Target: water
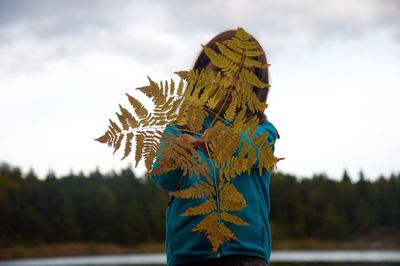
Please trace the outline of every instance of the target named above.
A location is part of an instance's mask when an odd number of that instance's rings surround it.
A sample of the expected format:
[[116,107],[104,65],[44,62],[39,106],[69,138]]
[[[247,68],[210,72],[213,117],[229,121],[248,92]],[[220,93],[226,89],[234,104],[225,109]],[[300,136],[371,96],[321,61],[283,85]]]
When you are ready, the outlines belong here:
[[[313,266],[322,264],[325,266],[369,265],[367,266],[386,265],[400,265],[400,251],[273,251],[271,258],[271,264],[282,266]],[[91,266],[95,265],[110,266],[147,265],[166,265],[166,259],[165,254],[144,254],[142,255],[130,255],[98,256],[70,257],[58,258],[31,259],[0,261],[0,266]]]

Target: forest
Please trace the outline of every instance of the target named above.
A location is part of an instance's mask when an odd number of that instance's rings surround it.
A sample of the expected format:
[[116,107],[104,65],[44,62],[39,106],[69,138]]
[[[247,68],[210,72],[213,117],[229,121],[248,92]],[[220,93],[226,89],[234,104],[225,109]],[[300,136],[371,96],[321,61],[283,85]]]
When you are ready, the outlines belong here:
[[[164,217],[168,202],[168,193],[159,189],[151,180],[144,177],[137,177],[129,167],[118,172],[102,173],[96,170],[86,175],[82,173],[58,177],[51,172],[43,179],[39,179],[33,171],[23,174],[20,168],[1,162],[0,167],[0,248],[18,244],[34,245],[46,243],[60,243],[82,241],[94,241],[134,246],[145,243],[164,241]],[[360,172],[357,182],[353,182],[345,170],[341,180],[335,180],[323,174],[319,174],[308,178],[301,178],[280,172],[273,172],[271,178],[271,210],[270,217],[273,240],[288,239],[304,239],[309,238],[326,240],[344,241],[355,238],[368,236],[374,232],[385,232],[391,235],[400,235],[400,173],[370,181]]]

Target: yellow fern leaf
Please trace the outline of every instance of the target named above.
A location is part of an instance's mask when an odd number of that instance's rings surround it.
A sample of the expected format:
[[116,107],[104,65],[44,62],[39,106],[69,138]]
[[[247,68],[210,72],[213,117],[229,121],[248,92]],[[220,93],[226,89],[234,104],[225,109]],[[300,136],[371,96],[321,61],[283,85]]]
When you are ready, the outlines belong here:
[[242,55],[235,52],[229,49],[224,45],[222,43],[216,42],[218,48],[221,53],[233,62],[237,64],[239,64],[241,63]]
[[246,41],[241,39],[237,37],[233,37],[232,40],[237,46],[245,50],[255,50],[260,48],[260,47],[256,42],[252,41]]
[[101,137],[94,139],[97,141],[101,143],[107,143],[109,141],[110,137],[110,136],[107,132],[105,133]]
[[130,95],[126,93],[127,96],[130,103],[134,109],[135,112],[138,117],[142,120],[146,120],[147,116],[148,116],[148,112],[147,110],[137,99]]
[[226,57],[216,52],[212,49],[206,46],[202,46],[204,50],[205,53],[208,57],[212,63],[214,65],[218,67],[224,71],[227,71],[233,64],[233,62]]
[[170,106],[169,110],[167,110],[166,115],[167,117],[171,117],[171,120],[175,120],[177,116],[177,114],[176,113],[181,102],[181,101],[182,100],[178,99],[174,101],[173,102]]
[[[196,74],[195,73],[192,69],[191,71],[177,71],[173,73],[177,74],[181,79],[182,80],[187,80],[185,81],[192,79],[192,76]],[[179,93],[178,94],[179,96]]]
[[122,160],[126,158],[131,153],[132,147],[132,140],[134,136],[134,134],[130,132],[127,135],[125,143],[124,156],[120,159]]
[[120,110],[121,112],[123,117],[127,122],[129,126],[133,129],[137,128],[138,127],[138,123],[132,114],[126,109],[120,105],[119,104]]
[[[183,103],[179,106],[179,110],[175,121],[177,125],[184,126],[188,126],[188,129],[194,133],[198,133],[202,128],[202,124],[204,119],[207,113],[204,109],[205,103],[201,103],[198,97],[189,95],[184,97]],[[185,94],[189,94],[189,92],[185,92]],[[188,86],[188,91],[190,88]]]
[[206,81],[205,88],[201,90],[201,91],[200,95],[199,93],[200,101],[203,104],[208,102],[210,98],[212,98],[217,92],[220,88],[221,84],[220,84],[222,76],[220,71],[218,71],[215,75],[214,71],[205,71],[204,73],[204,77]]
[[263,52],[260,46],[255,42],[250,42],[242,40],[236,37],[234,37],[234,38],[223,41],[223,45],[224,44],[234,51],[240,54],[243,54],[249,57],[254,57],[263,54]]
[[251,35],[246,32],[243,28],[239,27],[238,28],[235,33],[235,36],[239,38],[240,40],[247,41],[251,39]]
[[170,193],[174,196],[178,198],[187,199],[195,199],[213,196],[215,195],[215,190],[213,186],[203,181],[198,182],[200,183],[195,183],[194,186],[190,187],[186,189],[183,189]]
[[265,132],[259,135],[254,138],[254,142],[257,147],[262,147],[266,142],[268,138],[269,134],[268,132]]
[[[236,114],[236,111],[238,107],[237,97],[233,97],[232,101],[228,107],[224,114],[224,118],[228,121],[232,121]],[[234,93],[233,94],[234,96]]]
[[246,68],[250,68],[254,67],[259,68],[265,68],[267,65],[257,60],[252,59],[249,57],[245,57],[243,63]]
[[144,143],[145,135],[142,133],[144,132],[138,132],[135,136],[136,145],[135,150],[135,167],[137,167],[137,166],[140,161],[142,157],[142,151],[144,147]]
[[165,81],[165,86],[163,82],[164,81],[160,81],[160,88],[162,92],[163,95],[166,95],[167,94],[169,89],[168,87],[168,83],[166,82]]
[[248,223],[241,218],[237,216],[231,214],[227,212],[222,212],[221,214],[221,218],[225,221],[238,225],[249,225]]
[[108,147],[111,147],[114,139],[115,137],[115,135],[114,137],[110,131],[109,129],[107,132],[108,136],[109,134],[109,139],[107,143]]
[[128,130],[129,128],[129,126],[126,120],[123,115],[120,114],[116,112],[116,114],[122,126],[123,130]]
[[158,160],[160,166],[156,168],[153,168],[146,172],[146,176],[157,175],[163,174],[169,172],[169,171],[177,169],[177,166],[174,161],[169,158],[163,157]]
[[109,120],[111,128],[111,130],[112,128],[115,135],[116,135],[117,131],[118,133],[122,131],[116,123],[110,119]]
[[110,137],[110,139],[112,142],[113,143],[115,138],[117,137],[117,133],[115,129],[111,127],[113,126],[109,125],[108,128],[110,130],[106,131],[109,133]]
[[246,202],[243,196],[236,188],[232,183],[226,183],[222,189],[221,192],[221,201],[220,206],[221,210],[229,212],[233,211],[237,211],[242,209],[246,207]]
[[184,216],[189,216],[204,215],[211,212],[216,211],[217,209],[216,201],[212,199],[209,199],[204,202],[194,207],[188,208],[188,209],[179,215]]
[[168,92],[169,95],[174,95],[175,91],[175,84],[173,80],[171,78],[170,83],[170,90]]
[[265,53],[261,50],[246,50],[243,52],[245,56],[250,57],[256,57],[261,55]]
[[247,69],[243,69],[242,72],[244,76],[246,82],[247,82],[250,84],[259,88],[266,88],[270,87],[269,84],[266,83],[261,81],[253,72]]
[[181,79],[178,86],[177,93],[178,97],[182,96],[184,84],[183,81],[183,79]]
[[237,149],[240,144],[241,140],[240,132],[231,127],[226,125],[222,122],[218,120],[212,128],[208,129],[206,134],[203,137],[209,148],[211,152],[211,156],[218,167],[224,167],[226,162],[229,162],[230,158],[233,156]]
[[237,42],[232,40],[233,39],[229,39],[224,41],[223,40],[223,44],[230,48],[232,50],[239,54],[241,54],[245,52],[245,50],[238,45]]
[[115,153],[120,147],[123,139],[125,135],[124,134],[120,134],[118,138],[116,140],[114,144],[114,150],[113,154],[115,154]]
[[[262,147],[259,157],[260,164],[259,168],[264,167],[269,171],[271,171],[276,164],[280,159],[279,159],[273,155],[272,147],[273,143],[271,142]],[[260,172],[261,174],[261,170],[260,168]]]
[[192,231],[197,232],[201,232],[205,234],[207,238],[211,243],[213,252],[217,252],[220,246],[229,241],[237,239],[233,232],[223,223],[219,222],[219,218],[217,213],[211,213],[205,217],[202,221],[195,226]]
[[210,180],[211,180],[209,176],[211,172],[211,170],[208,164],[204,161],[205,162],[198,163],[192,170],[195,176],[202,176],[206,178],[209,182],[210,183],[211,183]]
[[145,165],[147,170],[150,171],[151,168],[153,164],[154,159],[156,155],[156,152],[158,148],[159,138],[156,133],[157,132],[151,131],[147,131],[147,133],[145,137],[144,144],[143,154]]
[[203,162],[197,151],[185,138],[181,137],[181,135],[175,136],[171,134],[164,134],[164,140],[165,145],[161,147],[159,153],[160,157],[168,157],[173,160],[178,167],[182,169],[184,175],[196,175],[197,177],[204,176],[209,174],[210,170],[206,162]]

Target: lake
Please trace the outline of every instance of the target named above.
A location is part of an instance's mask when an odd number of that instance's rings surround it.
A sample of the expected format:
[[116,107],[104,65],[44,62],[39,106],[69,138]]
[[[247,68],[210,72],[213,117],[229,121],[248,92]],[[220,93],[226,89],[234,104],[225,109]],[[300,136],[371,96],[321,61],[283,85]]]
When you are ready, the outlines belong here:
[[[271,265],[287,266],[291,265],[296,266],[303,266],[324,264],[324,266],[367,265],[371,266],[382,265],[400,265],[400,251],[273,251],[271,258]],[[166,265],[166,259],[165,254],[143,254],[141,255],[129,255],[97,256],[69,257],[57,258],[28,259],[0,261],[0,266],[78,266],[107,265],[111,266],[146,265]]]

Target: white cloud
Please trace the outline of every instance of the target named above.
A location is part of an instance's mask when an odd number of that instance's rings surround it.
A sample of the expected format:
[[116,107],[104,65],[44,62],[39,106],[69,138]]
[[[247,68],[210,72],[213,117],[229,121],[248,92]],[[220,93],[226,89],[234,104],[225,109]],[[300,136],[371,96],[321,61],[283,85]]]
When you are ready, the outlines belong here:
[[[125,167],[126,163],[111,155],[111,151],[91,140],[106,129],[108,117],[112,118],[119,103],[126,104],[125,93],[147,83],[146,74],[157,80],[171,78],[173,71],[189,68],[200,50],[200,44],[204,44],[216,34],[224,30],[242,26],[256,37],[264,47],[271,63],[272,87],[270,98],[269,116],[281,131],[282,138],[277,145],[278,155],[288,158],[280,166],[282,170],[307,176],[322,170],[339,177],[345,166],[354,173],[363,168],[374,177],[381,171],[397,171],[396,152],[400,147],[397,138],[400,128],[399,119],[394,115],[400,112],[395,102],[399,95],[396,89],[400,83],[396,71],[399,67],[399,36],[400,5],[398,1],[324,1],[310,0],[288,1],[190,1],[165,1],[0,1],[0,120],[2,127],[0,158],[25,167],[31,166],[43,176],[49,167],[66,174],[70,169],[94,169],[97,165],[102,169]],[[332,124],[340,124],[339,130]]]

